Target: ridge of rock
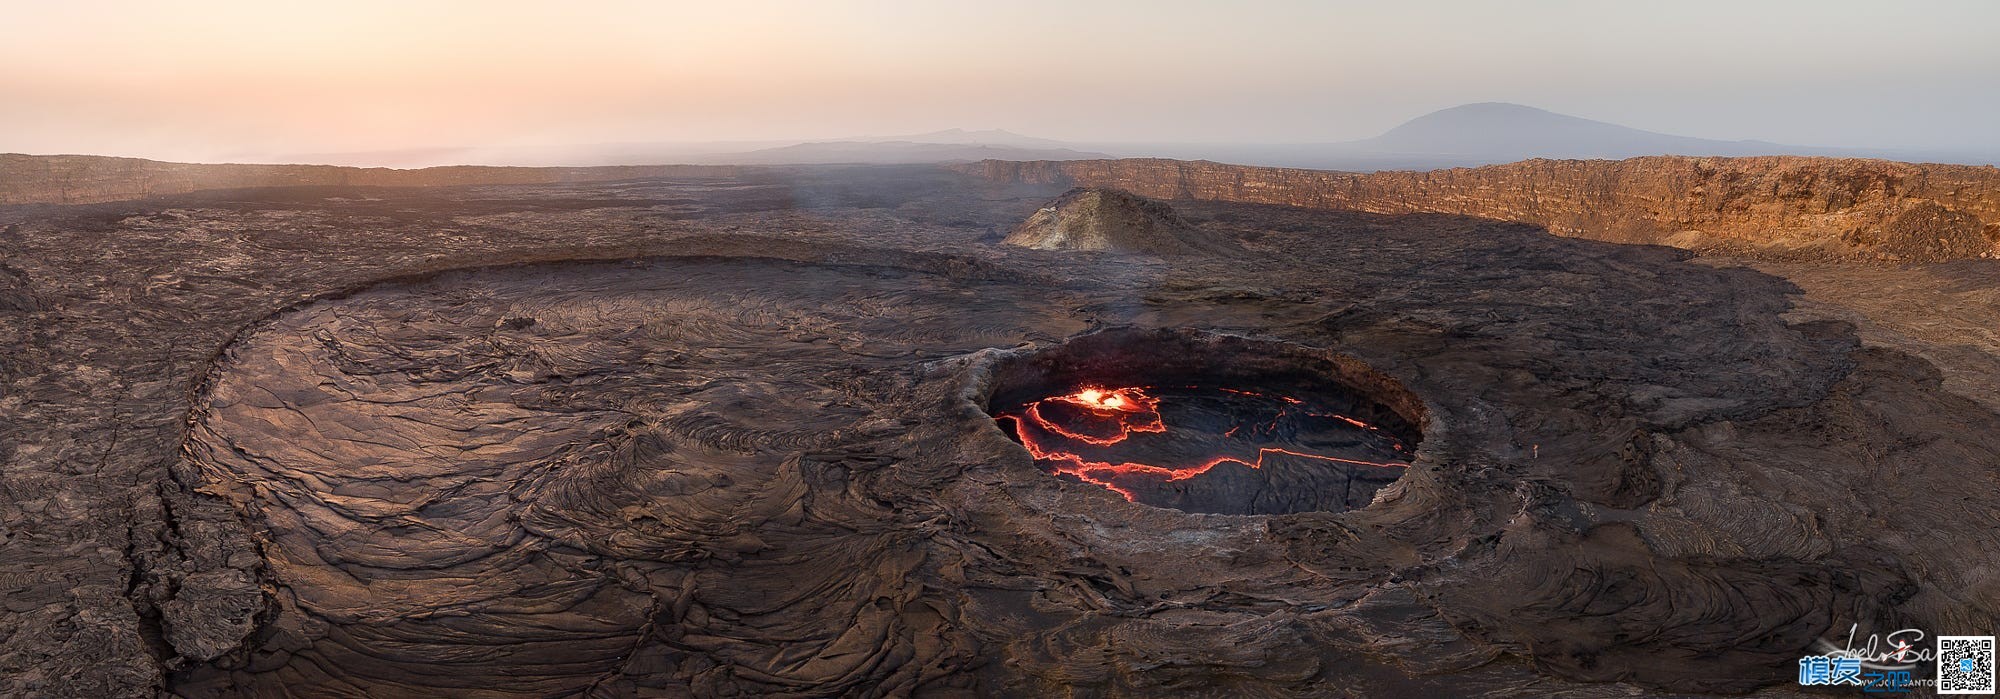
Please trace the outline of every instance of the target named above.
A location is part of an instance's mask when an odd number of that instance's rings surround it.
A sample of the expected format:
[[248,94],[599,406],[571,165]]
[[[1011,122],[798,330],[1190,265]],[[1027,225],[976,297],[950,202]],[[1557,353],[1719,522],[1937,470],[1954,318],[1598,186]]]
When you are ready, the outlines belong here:
[[1151,198],[1266,204],[1387,214],[1432,213],[1463,215],[1538,225],[1557,235],[1624,243],[1662,244],[1691,250],[1776,259],[1933,261],[2000,257],[2000,170],[1995,167],[1908,163],[1880,160],[1787,156],[1732,158],[1661,156],[1620,160],[1531,160],[1502,165],[1415,172],[1357,173],[1154,159],[1048,162],[987,161],[952,167],[957,171],[1001,182],[1116,187]]

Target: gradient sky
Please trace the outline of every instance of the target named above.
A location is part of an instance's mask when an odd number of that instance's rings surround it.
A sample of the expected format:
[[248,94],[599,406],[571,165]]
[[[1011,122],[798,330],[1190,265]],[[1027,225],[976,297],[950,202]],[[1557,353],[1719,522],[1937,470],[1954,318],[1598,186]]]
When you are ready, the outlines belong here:
[[608,1],[76,2],[0,0],[0,151],[92,153],[195,160],[424,147],[817,138],[987,127],[1074,141],[1296,142],[1364,138],[1426,111],[1468,102],[1505,100],[1661,132],[1721,139],[1753,138],[1804,145],[1943,148],[2000,146],[2000,3],[1991,0],[1632,2],[1569,0],[1336,2],[840,1],[612,2]]

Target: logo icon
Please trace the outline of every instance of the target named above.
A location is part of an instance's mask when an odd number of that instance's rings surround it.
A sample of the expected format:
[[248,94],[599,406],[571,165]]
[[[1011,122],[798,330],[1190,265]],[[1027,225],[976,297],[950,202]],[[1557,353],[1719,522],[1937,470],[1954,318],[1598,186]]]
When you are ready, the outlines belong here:
[[1995,636],[1939,636],[1936,655],[1938,669],[1937,694],[1994,694],[1996,690],[1995,657]]

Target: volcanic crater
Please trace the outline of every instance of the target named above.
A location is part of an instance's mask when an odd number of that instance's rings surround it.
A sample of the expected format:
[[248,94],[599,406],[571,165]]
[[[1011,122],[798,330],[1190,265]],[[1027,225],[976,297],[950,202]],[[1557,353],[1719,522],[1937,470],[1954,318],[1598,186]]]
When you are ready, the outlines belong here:
[[[995,244],[1067,189],[924,168],[830,168],[736,172],[594,183],[401,190],[343,187],[244,190],[55,209],[7,209],[1,320],[24,344],[1,364],[22,417],[0,424],[10,449],[0,577],[11,622],[0,633],[0,694],[115,694],[149,686],[176,696],[1339,695],[1626,697],[1646,693],[1749,692],[1787,680],[1802,650],[1850,628],[1991,628],[2000,616],[1992,505],[2000,414],[1950,389],[1922,345],[1863,344],[1865,318],[1809,308],[1786,279],[1677,249],[1559,238],[1527,225],[1440,214],[1386,215],[1216,202],[1145,203],[1190,250],[1174,256]],[[1149,246],[1144,227],[1118,229],[1134,250]]]
[[1337,512],[1364,506],[1408,468],[1420,438],[1421,402],[1395,382],[1348,356],[1313,352],[1304,348],[1195,331],[1113,329],[1077,338],[1055,347],[1013,358],[996,368],[988,411],[1051,474],[1101,486],[1135,502],[1187,511],[1226,514],[1282,514],[1310,511]]

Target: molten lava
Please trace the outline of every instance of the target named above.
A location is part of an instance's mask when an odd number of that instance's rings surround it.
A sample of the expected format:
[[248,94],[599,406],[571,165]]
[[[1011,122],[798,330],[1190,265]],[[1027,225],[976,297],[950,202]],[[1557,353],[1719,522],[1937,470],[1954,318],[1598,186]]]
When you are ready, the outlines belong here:
[[[1314,409],[1302,399],[1239,389],[1186,386],[1164,390],[1154,387],[1086,388],[1025,403],[1018,408],[1000,412],[995,419],[1012,423],[1014,434],[1043,468],[1115,491],[1130,501],[1140,501],[1130,479],[1188,481],[1227,463],[1261,470],[1270,458],[1295,458],[1351,467],[1376,468],[1407,468],[1408,448],[1384,429],[1347,415]],[[1312,435],[1349,455],[1339,456],[1294,447],[1301,435]],[[1168,399],[1183,403],[1182,410],[1172,412],[1190,422],[1170,428],[1161,406]],[[1356,454],[1398,457],[1402,460],[1350,458]]]

